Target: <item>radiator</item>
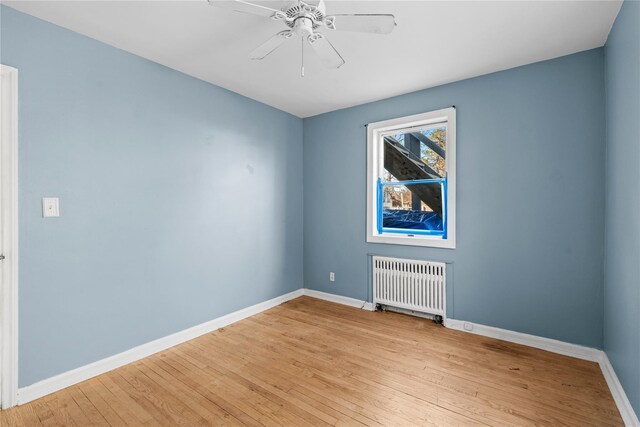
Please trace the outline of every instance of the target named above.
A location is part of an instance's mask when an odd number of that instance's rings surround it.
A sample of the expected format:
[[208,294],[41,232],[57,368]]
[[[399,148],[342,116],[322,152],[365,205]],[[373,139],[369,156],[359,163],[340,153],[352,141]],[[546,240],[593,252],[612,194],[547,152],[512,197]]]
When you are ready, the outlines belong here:
[[377,304],[441,316],[446,320],[446,269],[444,263],[418,260],[410,260],[377,256],[373,256],[373,302],[375,307]]

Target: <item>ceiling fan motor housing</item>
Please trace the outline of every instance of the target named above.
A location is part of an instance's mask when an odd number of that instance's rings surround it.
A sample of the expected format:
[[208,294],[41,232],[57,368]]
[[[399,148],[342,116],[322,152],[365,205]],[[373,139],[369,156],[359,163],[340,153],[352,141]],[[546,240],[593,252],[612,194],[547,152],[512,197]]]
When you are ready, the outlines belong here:
[[296,1],[286,6],[283,10],[286,16],[286,24],[298,34],[310,34],[321,25],[326,15],[326,8],[323,0],[312,1],[308,2]]

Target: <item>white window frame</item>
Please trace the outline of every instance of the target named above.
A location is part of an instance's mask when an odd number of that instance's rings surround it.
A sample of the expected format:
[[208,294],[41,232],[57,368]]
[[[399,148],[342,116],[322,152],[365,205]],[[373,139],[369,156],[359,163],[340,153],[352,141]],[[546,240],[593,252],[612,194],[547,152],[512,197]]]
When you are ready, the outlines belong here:
[[[454,106],[445,109],[368,124],[367,133],[367,242],[453,249],[456,247],[456,110]],[[446,157],[445,161],[447,174],[447,239],[436,236],[412,235],[390,233],[380,234],[377,229],[377,199],[376,195],[378,178],[382,176],[384,168],[383,156],[384,152],[382,140],[383,136],[391,131],[417,127],[424,127],[443,122],[447,123]]]

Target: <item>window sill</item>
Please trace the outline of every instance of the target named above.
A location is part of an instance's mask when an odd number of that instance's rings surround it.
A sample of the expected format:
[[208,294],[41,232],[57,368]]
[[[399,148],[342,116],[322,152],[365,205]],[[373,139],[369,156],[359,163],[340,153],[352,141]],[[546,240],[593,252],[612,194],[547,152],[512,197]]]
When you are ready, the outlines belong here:
[[455,249],[455,240],[451,238],[444,240],[438,237],[411,236],[407,235],[370,235],[367,236],[367,243],[375,243],[390,244],[410,246],[428,247],[450,249]]

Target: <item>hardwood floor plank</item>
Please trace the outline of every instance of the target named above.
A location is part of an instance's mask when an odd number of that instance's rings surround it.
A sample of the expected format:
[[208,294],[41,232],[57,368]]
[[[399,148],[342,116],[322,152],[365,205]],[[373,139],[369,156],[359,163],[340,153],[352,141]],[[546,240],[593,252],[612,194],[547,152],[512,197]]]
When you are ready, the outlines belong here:
[[81,426],[90,425],[90,421],[69,395],[69,389],[64,389],[64,390],[46,397],[44,399],[47,404],[60,421],[61,425]]
[[216,331],[19,407],[0,412],[1,426],[141,426],[145,425],[272,426],[350,426],[479,425],[506,426],[519,425],[620,426],[622,421],[598,364],[520,345],[444,328],[425,319],[388,312],[369,312],[307,297],[301,297]]
[[72,386],[67,389],[70,396],[82,411],[89,421],[89,425],[100,426],[108,426],[109,424],[107,421],[90,401],[86,397],[82,391],[80,390],[78,386]]
[[99,384],[99,382],[94,382],[89,381],[78,384],[78,388],[100,413],[107,422],[108,425],[126,425],[127,423],[120,416],[117,412],[113,410],[107,401],[103,397],[104,394],[109,392],[105,389],[102,393],[98,392],[93,384]]
[[[111,378],[109,374],[105,374],[96,378],[97,382],[92,380],[88,381],[101,395],[109,404],[112,409],[118,413],[121,418],[129,425],[154,425],[155,421],[151,414],[145,410],[143,406],[139,405],[131,395],[117,385]],[[104,393],[105,389],[109,393]]]
[[152,404],[159,412],[163,414],[163,422],[172,419],[173,425],[206,425],[206,420],[192,411],[186,403],[182,401],[182,396],[172,394],[153,381],[141,370],[140,362],[125,366],[119,370],[119,374],[138,392],[143,399]]
[[161,404],[157,405],[153,403],[159,400],[157,397],[149,396],[148,390],[141,386],[136,387],[137,383],[131,384],[124,378],[119,368],[104,375],[120,389],[122,393],[128,396],[152,418],[147,425],[152,425],[156,424],[163,425],[173,425],[175,422],[169,413],[163,408]]
[[[28,405],[33,409],[39,420],[43,426],[60,426],[64,425],[64,420],[60,420],[60,414],[55,413],[51,407],[47,403],[44,398],[36,400]],[[18,407],[11,410],[22,410],[22,407]]]
[[212,375],[211,371],[204,370],[196,365],[189,367],[189,362],[180,355],[178,348],[175,348],[169,351],[170,355],[161,359],[159,362],[163,368],[178,380],[188,385],[205,397],[215,405],[239,420],[244,425],[254,427],[263,425],[222,396],[215,392],[215,388],[210,386],[210,381],[208,378]]
[[18,425],[20,422],[19,411],[15,410],[11,410],[13,411],[0,411],[0,426],[11,426]]
[[[43,426],[35,412],[34,408],[28,405],[23,405],[18,412],[17,410],[18,417],[18,421],[17,425],[38,426]],[[12,424],[6,424],[10,426]]]
[[188,406],[192,410],[205,420],[207,425],[215,425],[220,426],[224,425],[235,426],[243,425],[240,421],[215,405],[211,405],[211,402],[196,391],[180,381],[176,381],[171,375],[160,367],[155,360],[160,358],[154,356],[140,362],[138,366],[142,365],[146,368],[143,372],[154,382],[175,396],[181,396],[179,401],[184,401]]
[[12,411],[0,411],[0,425],[5,426],[20,426],[24,425],[31,426],[41,426],[42,424],[35,411],[32,406],[24,405],[14,412],[18,418],[17,420],[13,419],[9,419],[5,420],[3,417],[3,414],[10,414]]
[[[256,391],[254,387],[248,387],[232,380],[227,373],[223,373],[212,380],[212,383],[226,395],[235,397],[234,401],[240,403],[239,407],[245,412],[262,423],[266,423],[272,425],[300,425],[308,426],[312,425],[310,421],[296,415],[284,407],[277,404],[262,396]],[[245,401],[251,401],[254,405],[247,405]]]

